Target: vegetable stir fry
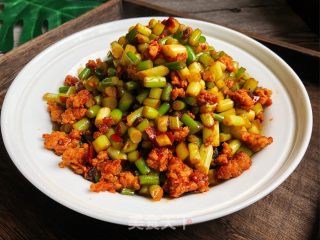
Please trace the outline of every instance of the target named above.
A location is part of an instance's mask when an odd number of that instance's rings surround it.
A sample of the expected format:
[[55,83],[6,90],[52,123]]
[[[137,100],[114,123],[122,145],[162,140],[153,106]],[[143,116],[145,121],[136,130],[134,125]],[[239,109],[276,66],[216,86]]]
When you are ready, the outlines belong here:
[[79,70],[78,76],[67,76],[58,94],[48,93],[44,95],[54,127],[52,134],[43,134],[44,147],[63,157],[59,167],[68,167],[75,173],[92,182],[90,190],[94,192],[106,191],[132,195],[137,194],[159,200],[164,196],[174,198],[188,192],[207,192],[209,187],[240,175],[251,166],[251,156],[273,142],[273,138],[262,135],[261,129],[264,118],[264,108],[272,105],[271,90],[260,87],[258,81],[252,77],[230,56],[225,52],[216,50],[206,42],[206,38],[200,29],[194,29],[179,22],[174,18],[170,17],[162,22],[152,18],[147,26],[139,23],[131,27],[126,35],[111,43],[111,50],[105,59],[88,60],[85,67]]

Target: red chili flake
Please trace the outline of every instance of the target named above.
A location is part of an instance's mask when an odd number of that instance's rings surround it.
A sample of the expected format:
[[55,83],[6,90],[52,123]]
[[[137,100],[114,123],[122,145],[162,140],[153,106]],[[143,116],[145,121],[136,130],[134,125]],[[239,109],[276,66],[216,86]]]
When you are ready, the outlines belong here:
[[103,123],[107,125],[109,127],[113,125],[114,123],[113,119],[110,117],[106,117],[104,118],[103,119]]
[[164,58],[164,56],[162,52],[161,51],[158,55],[158,58]]
[[97,125],[97,127],[102,134],[106,134],[109,129],[109,127],[105,124],[101,124]]
[[115,129],[116,134],[120,136],[121,134],[121,128],[120,124],[118,124]]
[[145,130],[148,135],[149,139],[152,141],[154,141],[156,137],[156,131],[154,127],[147,127],[149,128],[145,128],[147,129]]
[[268,106],[272,105],[272,99],[270,98],[268,98],[265,105]]
[[168,36],[169,33],[166,31],[165,31],[160,35],[160,39],[165,37]]
[[123,114],[122,119],[121,117],[121,121],[126,121],[127,119],[127,114]]
[[112,140],[116,142],[121,142],[124,140],[117,134],[113,134],[110,136],[111,140]]
[[136,126],[141,123],[144,119],[142,117],[138,117],[134,122],[135,127]]
[[89,143],[88,157],[88,161],[91,165],[92,164],[92,160],[94,157],[94,149],[92,143]]
[[79,81],[78,78],[75,77],[71,75],[67,75],[64,82],[64,85],[69,86],[74,86]]
[[260,98],[261,97],[255,95],[254,94],[253,99],[254,104],[258,102]]
[[67,97],[63,96],[59,96],[59,99],[61,103],[66,103]]
[[167,33],[166,32],[162,33],[159,37],[159,39],[161,39],[167,36]]
[[171,132],[166,132],[166,133],[170,140],[173,145],[174,139],[174,134]]
[[209,46],[205,43],[200,43],[200,46],[202,50],[206,50],[208,47]]

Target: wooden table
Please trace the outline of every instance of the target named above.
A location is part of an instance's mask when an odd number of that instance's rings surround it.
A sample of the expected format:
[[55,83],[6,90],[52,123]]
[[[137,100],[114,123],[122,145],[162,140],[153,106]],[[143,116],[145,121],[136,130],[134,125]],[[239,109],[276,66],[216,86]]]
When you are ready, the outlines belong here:
[[[319,159],[320,120],[319,75],[319,43],[314,34],[310,32],[300,18],[295,15],[283,1],[276,0],[272,1],[249,0],[233,1],[203,1],[170,0],[152,1],[151,5],[142,0],[135,3],[146,6],[157,10],[146,9],[132,4],[132,0],[128,0],[123,4],[117,0],[112,0],[102,6],[43,35],[27,43],[0,57],[0,104],[2,103],[6,90],[16,75],[29,60],[48,46],[60,39],[84,28],[105,22],[125,17],[161,14],[167,13],[182,16],[191,16],[203,18],[209,21],[215,21],[233,28],[236,28],[265,43],[289,63],[301,78],[308,91],[312,103],[314,118],[313,133],[309,147],[301,163],[291,176],[277,189],[261,200],[247,208],[225,217],[199,224],[175,229],[167,228],[163,230],[130,230],[126,227],[100,221],[84,216],[58,204],[39,191],[24,178],[12,163],[5,149],[2,139],[0,145],[0,197],[0,239],[130,239],[262,239],[316,239],[319,235],[319,198],[320,194]],[[278,20],[269,16],[275,13],[282,16]],[[169,9],[170,5],[175,7],[174,11]]]

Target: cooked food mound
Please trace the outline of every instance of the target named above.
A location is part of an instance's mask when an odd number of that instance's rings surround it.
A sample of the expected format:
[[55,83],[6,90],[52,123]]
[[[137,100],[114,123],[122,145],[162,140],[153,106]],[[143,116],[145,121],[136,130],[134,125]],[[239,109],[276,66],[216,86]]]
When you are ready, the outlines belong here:
[[208,191],[209,187],[240,175],[252,165],[252,155],[272,143],[273,139],[262,135],[262,124],[264,120],[264,109],[272,104],[271,90],[259,86],[259,82],[248,74],[230,55],[209,45],[205,36],[200,29],[194,29],[181,23],[173,17],[160,21],[152,18],[147,25],[140,24],[130,27],[126,35],[111,43],[111,48],[105,59],[88,60],[85,66],[80,68],[77,76],[67,75],[58,93],[48,93],[44,95],[53,126],[53,133],[43,134],[45,148],[52,151],[63,158],[59,164],[61,168],[67,167],[91,182],[90,190],[94,192],[109,191],[129,195],[139,194],[157,201],[164,196],[175,199],[186,193],[199,193]]

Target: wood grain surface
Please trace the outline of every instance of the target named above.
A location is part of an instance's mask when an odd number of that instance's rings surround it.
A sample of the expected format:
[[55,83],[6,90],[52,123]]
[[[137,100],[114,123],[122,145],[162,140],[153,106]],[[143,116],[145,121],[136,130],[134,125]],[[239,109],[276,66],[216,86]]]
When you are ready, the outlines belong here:
[[[320,130],[319,59],[297,53],[271,44],[272,50],[279,54],[298,74],[306,87],[312,103],[314,118],[313,133],[309,147],[302,161],[292,175],[272,193],[254,204],[240,211],[222,218],[182,228],[173,229],[169,227],[163,230],[143,230],[135,229],[131,230],[127,227],[104,222],[87,217],[62,206],[49,198],[38,190],[23,177],[11,161],[0,137],[0,197],[0,239],[10,240],[41,239],[57,240],[66,239],[183,239],[253,239],[281,239],[290,240],[319,239],[318,231],[319,227],[320,171],[319,161],[320,151]],[[128,9],[122,9],[120,1],[112,0],[98,8],[43,35],[30,42],[19,47],[0,58],[0,102],[2,103],[5,92],[16,75],[30,59],[47,47],[58,40],[84,28],[112,20],[130,16],[132,6]],[[140,16],[157,14],[159,12],[152,10],[139,12],[135,7],[135,16]],[[206,7],[193,5],[187,11],[206,11],[211,5]],[[169,1],[152,1],[166,6]],[[265,17],[265,13],[261,9],[260,16],[262,22]],[[246,3],[255,1],[247,1],[241,0],[244,9]],[[301,37],[302,41],[309,41],[307,37]],[[178,0],[171,0],[172,4],[177,4]],[[270,24],[269,29],[266,33],[272,30],[272,24]],[[219,9],[216,14],[221,14]]]

